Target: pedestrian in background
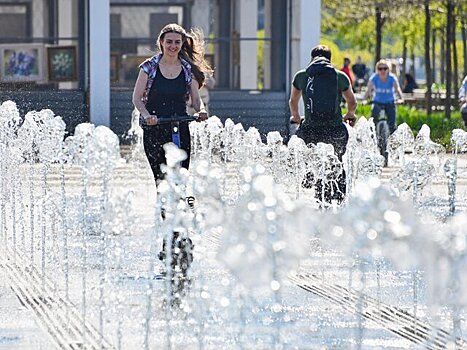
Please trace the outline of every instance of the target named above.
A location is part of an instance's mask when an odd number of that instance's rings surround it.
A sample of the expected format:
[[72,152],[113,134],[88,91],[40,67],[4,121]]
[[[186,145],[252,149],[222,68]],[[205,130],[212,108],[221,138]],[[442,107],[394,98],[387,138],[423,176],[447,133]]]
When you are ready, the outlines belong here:
[[357,56],[356,62],[353,66],[352,64],[352,70],[356,80],[360,79],[365,80],[365,77],[367,70],[366,64],[362,63],[361,58],[360,56]]
[[467,76],[466,74],[462,83],[461,87],[459,91],[459,98],[461,105],[461,115],[465,125],[467,128]]
[[365,64],[361,62],[361,57],[357,55],[356,63],[352,65],[352,71],[355,77],[354,86],[355,91],[360,92],[362,88],[362,87],[366,85],[366,80],[367,68]]
[[342,65],[341,71],[342,71],[346,74],[349,79],[351,85],[353,86],[353,81],[352,76],[350,70],[350,62],[351,64],[350,58],[346,57],[344,59],[343,67]]
[[414,89],[418,88],[418,85],[415,80],[413,76],[409,73],[405,73],[405,75],[403,87],[403,93],[413,93],[414,91]]

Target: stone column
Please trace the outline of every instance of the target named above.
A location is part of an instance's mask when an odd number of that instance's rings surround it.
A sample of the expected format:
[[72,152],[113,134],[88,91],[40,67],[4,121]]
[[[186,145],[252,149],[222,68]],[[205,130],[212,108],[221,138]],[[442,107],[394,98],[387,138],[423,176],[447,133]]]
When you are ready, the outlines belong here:
[[[264,89],[271,89],[271,41],[264,41],[264,54],[263,58],[264,80]],[[264,5],[264,38],[271,38],[272,34],[271,26],[272,24],[272,12],[273,0],[265,0]]]
[[[240,40],[239,47],[240,87],[242,89],[257,89],[257,41],[251,40]],[[257,38],[257,26],[258,4],[258,0],[238,0],[238,24],[237,31],[239,32],[240,38]]]
[[[290,48],[291,52],[290,59],[291,79],[295,73],[300,69],[305,68],[310,61],[311,56],[310,53],[312,48],[320,43],[320,32],[321,0],[299,0],[291,2],[291,17]],[[302,103],[299,104],[300,113],[303,115],[304,111]]]
[[300,9],[300,64],[303,68],[310,62],[310,54],[311,48],[319,44],[320,38],[321,0],[301,0],[300,3],[301,8]]
[[90,118],[92,124],[99,125],[104,125],[110,127],[110,31],[110,5],[109,0],[90,0],[89,5],[89,52],[90,74]]
[[[41,17],[42,16],[33,16],[36,14],[44,13],[44,9],[48,7],[45,5],[43,0],[40,0],[31,2],[32,22],[32,37],[41,37],[48,36],[46,23],[45,16]],[[14,5],[14,2],[11,3]]]
[[[78,26],[77,19],[78,5],[77,1],[71,0],[61,0],[58,4],[58,37],[66,37],[64,38],[77,37],[78,35]],[[59,89],[72,89],[77,88],[78,84],[77,82],[64,82],[59,84]],[[61,40],[57,43],[60,45],[74,45],[78,50],[78,42],[70,40]],[[75,60],[78,61],[78,51]]]
[[205,36],[209,35],[210,25],[210,21],[212,20],[209,16],[211,12],[211,1],[206,0],[202,1],[195,1],[191,9],[191,19],[192,27],[200,28]]
[[233,46],[227,39],[232,35],[232,20],[233,20],[231,11],[232,7],[232,0],[219,0],[215,9],[216,13],[215,18],[219,18],[214,23],[214,31],[222,40],[215,45],[215,64],[216,62],[215,71],[216,85],[221,88],[232,88],[231,79],[232,56]]

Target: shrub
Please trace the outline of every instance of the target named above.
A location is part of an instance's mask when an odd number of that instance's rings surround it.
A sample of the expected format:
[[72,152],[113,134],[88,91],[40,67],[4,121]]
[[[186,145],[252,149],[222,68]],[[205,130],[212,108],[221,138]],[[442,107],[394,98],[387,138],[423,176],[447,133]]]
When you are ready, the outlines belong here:
[[[433,112],[429,117],[426,112],[426,111],[413,108],[401,105],[403,106],[397,106],[397,126],[403,123],[407,123],[416,136],[423,124],[425,124],[429,126],[431,130],[431,137],[432,141],[439,143],[446,147],[447,149],[451,149],[450,138],[453,129],[464,129],[464,124],[459,111],[453,111],[451,114],[451,118],[446,118],[444,112]],[[356,113],[358,117],[363,116],[369,118],[371,114],[371,105],[358,105]]]

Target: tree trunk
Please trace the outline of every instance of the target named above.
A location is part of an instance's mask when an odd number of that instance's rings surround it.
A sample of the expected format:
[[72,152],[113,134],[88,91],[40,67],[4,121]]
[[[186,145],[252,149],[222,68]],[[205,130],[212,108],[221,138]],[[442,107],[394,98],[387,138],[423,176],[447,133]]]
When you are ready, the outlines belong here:
[[376,32],[376,38],[375,57],[375,65],[381,58],[381,54],[382,36],[382,32],[383,22],[381,8],[377,5],[375,9],[376,11],[376,28],[375,26]]
[[426,83],[427,87],[426,94],[426,110],[428,115],[431,115],[432,107],[432,75],[430,59],[430,42],[431,24],[431,20],[429,6],[430,0],[425,0],[425,63]]
[[403,43],[402,60],[402,70],[401,75],[404,76],[407,71],[407,39],[404,35],[403,38]]
[[446,80],[445,79],[445,71],[446,67],[445,60],[446,55],[445,48],[445,34],[441,29],[440,34],[440,82],[441,84],[445,84]]
[[451,46],[452,48],[451,41],[452,37],[451,33],[452,27],[453,5],[451,0],[447,0],[446,25],[446,54],[445,58],[446,62],[446,87],[445,110],[446,118],[450,118],[451,114],[451,101],[452,75],[451,52]]
[[416,74],[415,59],[415,55],[414,51],[415,49],[413,46],[411,49],[411,61],[412,63],[409,69],[410,74],[415,78]]
[[432,82],[433,84],[436,83],[437,79],[436,74],[436,30],[434,29],[432,30],[432,34],[431,57],[432,55],[431,62],[432,78]]
[[453,63],[454,67],[453,74],[453,90],[456,94],[459,89],[459,69],[457,49],[456,38],[456,25],[457,17],[454,11],[453,10],[453,15],[451,25],[451,39],[452,43]]
[[466,25],[467,25],[466,21],[464,17],[462,17],[461,20],[461,30],[463,47],[464,67],[464,72],[463,77],[467,76],[467,40]]

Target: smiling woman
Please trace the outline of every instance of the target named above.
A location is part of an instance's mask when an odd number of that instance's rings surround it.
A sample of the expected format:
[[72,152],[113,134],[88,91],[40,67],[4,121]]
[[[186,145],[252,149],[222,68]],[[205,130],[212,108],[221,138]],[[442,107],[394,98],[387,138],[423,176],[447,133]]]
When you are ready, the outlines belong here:
[[[157,39],[157,43],[160,53],[146,60],[140,65],[140,69],[133,93],[133,102],[140,114],[140,121],[144,132],[143,137],[145,152],[152,169],[156,183],[165,177],[160,166],[165,163],[165,157],[163,145],[172,141],[173,128],[171,124],[160,124],[158,117],[169,116],[187,116],[186,107],[187,99],[191,98],[192,104],[198,115],[198,120],[205,120],[208,116],[199,95],[199,89],[204,83],[206,73],[213,72],[204,57],[202,34],[198,31],[192,30],[188,33],[180,26],[176,24],[169,24],[162,29]],[[190,156],[190,147],[191,143],[188,122],[180,122],[177,126],[177,131],[180,136],[180,146],[187,154],[187,159],[182,163],[183,167],[188,169]]]
[[375,73],[370,77],[364,99],[367,99],[371,93],[373,102],[371,116],[377,125],[379,118],[382,109],[385,113],[391,134],[396,130],[396,118],[395,93],[399,96],[401,103],[403,100],[403,95],[396,76],[392,73],[390,73],[390,62],[383,59],[378,61],[375,67]]

